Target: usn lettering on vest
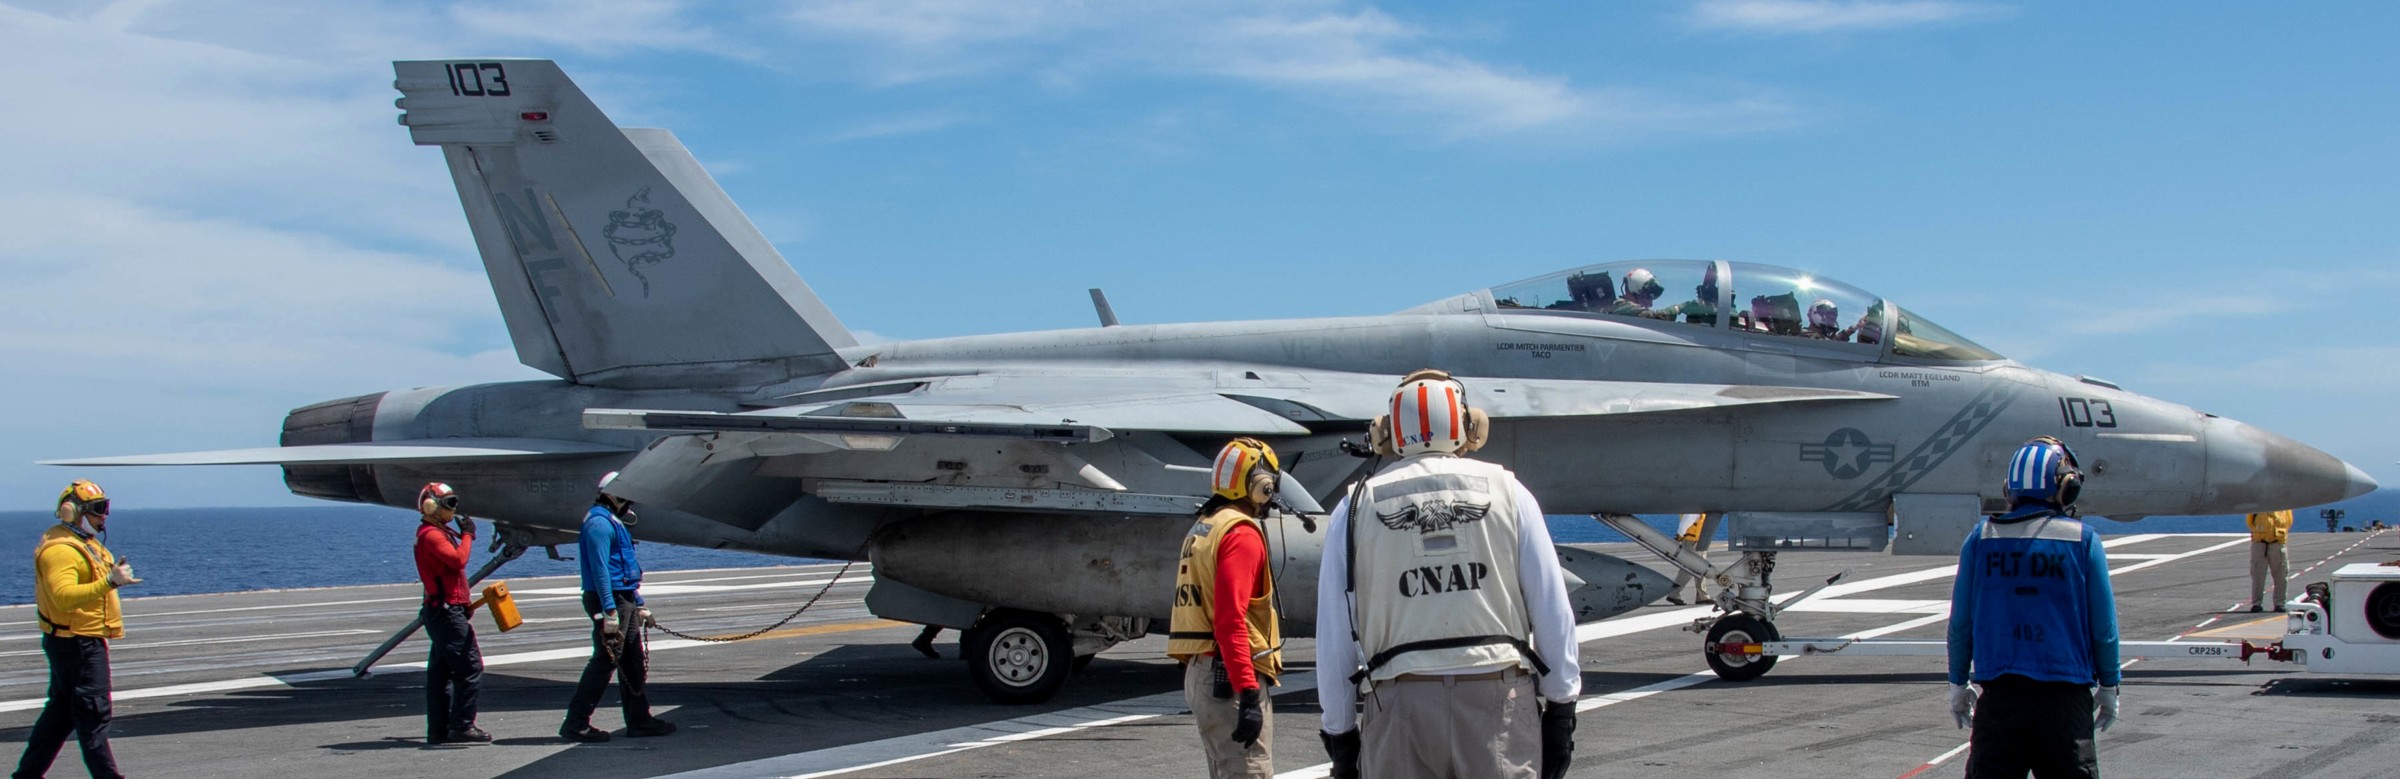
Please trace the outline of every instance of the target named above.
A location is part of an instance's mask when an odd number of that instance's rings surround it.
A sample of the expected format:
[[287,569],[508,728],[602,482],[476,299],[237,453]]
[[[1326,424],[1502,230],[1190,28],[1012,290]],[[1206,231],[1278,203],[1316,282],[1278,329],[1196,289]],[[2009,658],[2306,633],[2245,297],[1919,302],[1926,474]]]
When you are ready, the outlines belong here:
[[1402,596],[1411,598],[1421,595],[1464,592],[1481,589],[1490,572],[1489,566],[1479,561],[1461,564],[1415,568],[1402,572],[1399,578],[1399,590]]

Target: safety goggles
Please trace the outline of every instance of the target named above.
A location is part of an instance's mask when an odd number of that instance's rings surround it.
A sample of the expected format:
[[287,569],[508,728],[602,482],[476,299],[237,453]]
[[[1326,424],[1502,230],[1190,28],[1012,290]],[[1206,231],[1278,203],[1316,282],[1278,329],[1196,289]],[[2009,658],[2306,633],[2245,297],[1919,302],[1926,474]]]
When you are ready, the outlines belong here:
[[459,504],[459,497],[453,493],[452,495],[440,496],[433,499],[440,508],[455,510]]
[[106,497],[96,500],[82,503],[79,509],[81,513],[92,516],[105,517],[110,514],[110,502]]

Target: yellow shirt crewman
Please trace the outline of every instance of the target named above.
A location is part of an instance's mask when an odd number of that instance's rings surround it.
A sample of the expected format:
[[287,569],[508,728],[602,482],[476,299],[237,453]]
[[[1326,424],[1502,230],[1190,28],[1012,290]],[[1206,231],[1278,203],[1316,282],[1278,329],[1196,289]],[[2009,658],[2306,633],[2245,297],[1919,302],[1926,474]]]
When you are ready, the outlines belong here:
[[44,776],[70,733],[77,737],[88,772],[95,778],[120,777],[107,739],[112,715],[108,640],[123,637],[123,624],[116,589],[139,582],[127,562],[115,558],[96,536],[104,531],[110,508],[105,492],[91,481],[77,480],[61,492],[55,513],[62,523],[45,532],[35,552],[35,587],[41,643],[50,671],[47,703],[34,725],[15,776]]
[[2293,519],[2292,513],[2289,509],[2248,514],[2246,520],[2250,533],[2251,612],[2263,611],[2261,597],[2267,575],[2271,573],[2273,577],[2274,610],[2280,611],[2284,608],[2288,573],[2288,555],[2286,544]]

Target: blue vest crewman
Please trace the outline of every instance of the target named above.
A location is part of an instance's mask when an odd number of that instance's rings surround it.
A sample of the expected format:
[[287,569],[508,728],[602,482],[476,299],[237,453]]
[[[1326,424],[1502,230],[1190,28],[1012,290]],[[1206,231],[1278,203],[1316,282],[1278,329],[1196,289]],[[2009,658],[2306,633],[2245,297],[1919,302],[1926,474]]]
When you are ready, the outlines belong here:
[[2118,720],[2120,671],[2117,622],[2105,551],[2095,530],[2077,519],[2072,507],[2083,481],[2073,452],[2060,440],[2045,436],[2026,443],[2012,459],[2006,489],[2012,508],[1981,523],[1962,545],[1947,637],[1951,711],[1959,727],[1973,726],[1966,775],[1969,779],[2098,776],[2094,729],[2106,730]]
[[610,739],[608,732],[592,727],[590,720],[613,672],[618,678],[627,736],[635,737],[662,736],[674,732],[675,725],[652,715],[646,695],[646,649],[640,629],[653,623],[639,591],[642,573],[636,554],[636,544],[627,527],[637,522],[630,500],[611,494],[609,487],[619,474],[613,471],[601,477],[597,498],[584,519],[579,538],[582,599],[585,613],[593,619],[594,652],[578,682],[559,735],[574,742],[602,742]]

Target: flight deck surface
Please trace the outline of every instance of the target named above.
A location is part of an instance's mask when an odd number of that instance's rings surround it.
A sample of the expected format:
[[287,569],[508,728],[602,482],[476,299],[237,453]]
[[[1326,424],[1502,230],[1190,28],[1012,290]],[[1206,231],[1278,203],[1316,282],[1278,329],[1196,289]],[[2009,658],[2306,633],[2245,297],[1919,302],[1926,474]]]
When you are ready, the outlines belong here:
[[[528,624],[505,635],[477,617],[486,668],[480,724],[498,740],[486,746],[425,746],[422,636],[405,643],[367,679],[352,678],[347,668],[415,613],[415,584],[128,599],[128,637],[115,643],[115,751],[129,775],[192,777],[309,776],[487,776],[1200,777],[1206,774],[1174,666],[1158,636],[1110,648],[1045,706],[990,705],[969,682],[954,633],[943,634],[938,662],[908,647],[918,628],[873,618],[861,602],[871,575],[860,563],[803,617],[756,640],[708,645],[653,634],[651,701],[683,730],[662,739],[625,739],[612,691],[594,723],[619,735],[606,744],[571,745],[554,736],[589,643],[571,578],[509,579]],[[1574,777],[1897,777],[1959,775],[1965,737],[1949,720],[1939,657],[1788,657],[1759,681],[1727,684],[1706,672],[1694,634],[1680,630],[1706,609],[1657,605],[1582,628],[1585,689]],[[2400,678],[2311,674],[2289,663],[2147,658],[2126,668],[2123,723],[2100,738],[2102,766],[2110,777],[2386,777],[2400,761]],[[2125,535],[2108,539],[2125,640],[2213,640],[2281,632],[2247,612],[2247,539],[2238,535]],[[1949,559],[1854,553],[1783,554],[1774,580],[1791,593],[1846,568],[1848,579],[1778,620],[1784,636],[1941,637],[1951,581]],[[832,580],[838,565],[653,573],[644,592],[661,622],[699,636],[746,633],[779,619]],[[46,676],[30,606],[0,608],[0,622],[23,628],[0,634],[0,729],[18,750],[40,708]],[[1286,647],[1290,673],[1275,694],[1276,768],[1286,776],[1323,776],[1308,640]],[[2343,564],[2400,559],[2400,535],[2292,534],[2292,594]],[[71,740],[52,775],[82,774]],[[1625,545],[1609,550],[1639,562],[1644,554]]]

